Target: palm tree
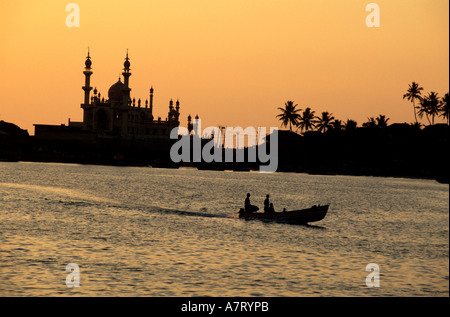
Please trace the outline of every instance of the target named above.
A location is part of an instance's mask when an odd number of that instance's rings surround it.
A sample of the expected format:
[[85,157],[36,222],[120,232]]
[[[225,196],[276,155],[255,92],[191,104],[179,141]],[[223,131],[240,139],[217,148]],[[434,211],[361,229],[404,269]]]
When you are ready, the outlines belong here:
[[339,120],[335,119],[331,124],[333,132],[334,131],[341,131],[343,129],[343,125],[341,120]]
[[403,95],[403,99],[407,98],[407,99],[413,103],[413,107],[415,120],[416,124],[418,122],[417,119],[416,111],[415,100],[420,100],[422,99],[421,95],[421,91],[424,89],[418,85],[420,84],[413,82],[409,85],[409,87],[406,94]]
[[[441,105],[441,101],[440,101],[437,93],[435,92],[430,92],[426,97],[422,98],[419,108],[418,115],[422,118],[424,114],[425,114],[430,125],[434,124],[434,120],[435,116],[439,115]],[[429,118],[431,116],[432,120],[431,122]]]
[[357,126],[357,122],[353,120],[349,119],[348,118],[345,124],[345,130],[347,131],[351,131],[356,130]]
[[386,116],[381,114],[376,118],[377,126],[381,128],[387,127],[387,123],[389,120],[389,118],[386,118]]
[[362,126],[366,128],[373,128],[377,127],[377,123],[374,117],[370,117],[367,122],[363,123]]
[[287,101],[284,108],[279,107],[278,109],[282,112],[278,115],[275,117],[279,117],[282,122],[282,126],[286,126],[286,128],[289,123],[290,130],[292,133],[292,125],[297,126],[300,118],[300,114],[297,113],[302,110],[301,109],[297,109],[295,108],[299,105],[295,104],[294,106],[294,101]]
[[429,103],[428,105],[429,115],[430,115],[432,119],[432,123],[434,126],[434,118],[439,115],[441,102],[438,96],[438,93],[431,91],[433,92],[430,92],[426,98],[427,98]]
[[419,130],[422,128],[422,124],[418,122],[416,123],[411,124],[412,127],[414,127]]
[[312,111],[311,108],[307,107],[303,112],[303,113],[300,117],[300,118],[299,122],[297,126],[303,131],[303,128],[306,132],[307,131],[315,127],[315,117],[314,115],[315,111]]
[[429,117],[429,102],[427,98],[422,98],[420,101],[419,106],[417,106],[418,112],[417,110],[417,115],[422,119],[424,115],[425,115],[430,125],[431,125],[431,123]]
[[322,113],[321,117],[318,118],[316,126],[317,127],[319,132],[325,132],[329,130],[332,126],[332,122],[334,119],[333,115],[328,112],[322,112]]
[[441,116],[445,119],[447,119],[447,123],[449,126],[449,93],[446,93],[444,97],[442,97],[441,102]]

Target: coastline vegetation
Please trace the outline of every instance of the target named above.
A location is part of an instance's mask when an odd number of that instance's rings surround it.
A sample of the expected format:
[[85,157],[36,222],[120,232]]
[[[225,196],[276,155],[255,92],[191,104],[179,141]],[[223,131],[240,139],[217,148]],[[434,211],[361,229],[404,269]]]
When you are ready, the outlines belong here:
[[[335,174],[432,178],[445,183],[449,181],[449,171],[448,162],[450,158],[447,150],[449,141],[449,93],[441,97],[434,91],[423,94],[423,88],[416,82],[412,82],[402,97],[412,103],[414,114],[414,123],[393,123],[385,114],[381,114],[376,117],[369,117],[360,127],[355,120],[349,119],[343,121],[335,118],[333,114],[327,111],[318,114],[308,106],[301,110],[293,100],[285,103],[290,107],[278,108],[281,112],[277,117],[282,121],[282,126],[290,126],[290,131],[279,130],[279,171],[302,172],[317,174]],[[443,118],[447,123],[436,123],[436,118]]]
[[[302,109],[298,108],[298,104],[291,100],[287,100],[284,107],[277,107],[280,112],[276,117],[282,121],[281,126],[289,126],[289,130],[293,131],[292,126],[302,133],[313,131],[317,131],[323,133],[334,130],[334,131],[345,130],[347,131],[356,129],[358,125],[356,121],[348,119],[344,122],[335,118],[332,113],[325,111],[318,115],[309,107]],[[438,93],[434,91],[430,91],[427,95],[422,95],[423,88],[416,82],[412,82],[403,97],[412,103],[414,112],[414,121],[413,125],[420,127],[425,126],[416,118],[419,117],[422,121],[425,116],[428,126],[435,124],[435,117],[441,117],[447,121],[447,125],[449,125],[449,93],[446,93],[443,97],[439,97]],[[362,127],[369,128],[386,128],[390,119],[381,113],[378,117],[368,117],[366,122],[362,123]]]

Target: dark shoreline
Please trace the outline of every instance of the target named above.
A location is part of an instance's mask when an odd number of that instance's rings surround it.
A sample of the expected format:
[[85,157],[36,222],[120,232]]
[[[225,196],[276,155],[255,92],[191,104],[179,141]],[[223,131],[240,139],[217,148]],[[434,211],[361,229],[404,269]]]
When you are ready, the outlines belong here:
[[[450,127],[446,124],[438,124],[421,128],[407,124],[393,124],[383,128],[360,128],[322,133],[316,131],[299,134],[284,130],[278,130],[277,172],[300,173],[315,175],[337,175],[387,177],[436,180],[440,183],[449,184],[450,157],[448,149]],[[244,149],[244,162],[237,162],[234,158],[231,163],[217,162],[182,163],[178,164],[172,162],[169,153],[174,140],[146,141],[115,138],[89,140],[73,138],[71,134],[54,136],[47,138],[36,138],[13,124],[2,122],[3,127],[0,131],[0,161],[15,161],[44,162],[120,166],[151,166],[155,168],[170,168],[191,167],[200,170],[230,170],[238,172],[259,171],[260,166],[268,165],[268,162],[248,162],[249,148]],[[271,134],[266,139],[269,145]],[[221,161],[226,161],[223,155]],[[272,147],[267,146],[267,151]]]

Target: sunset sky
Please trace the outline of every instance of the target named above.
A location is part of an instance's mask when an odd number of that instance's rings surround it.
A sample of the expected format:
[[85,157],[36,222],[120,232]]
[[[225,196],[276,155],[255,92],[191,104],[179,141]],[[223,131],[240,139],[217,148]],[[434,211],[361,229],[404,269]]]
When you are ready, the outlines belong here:
[[[122,71],[125,55],[128,48],[132,72],[130,80],[132,98],[148,99],[150,85],[155,88],[154,115],[166,119],[170,97],[181,101],[181,124],[185,127],[188,114],[201,116],[203,126],[281,126],[275,116],[287,100],[294,100],[300,108],[311,107],[317,114],[329,110],[338,120],[354,119],[360,125],[370,117],[383,114],[390,118],[389,123],[415,121],[411,104],[401,98],[411,82],[416,81],[424,88],[424,92],[437,91],[440,97],[449,91],[449,0],[342,0],[132,0],[125,1],[108,0],[0,0],[0,56],[2,71],[0,82],[0,120],[12,122],[34,134],[33,124],[59,124],[82,120],[84,64],[89,46],[92,59],[93,75],[90,82],[106,97],[109,87],[116,82]],[[380,6],[380,28],[366,27],[366,5],[372,1]],[[70,28],[66,25],[66,5],[72,2],[80,7],[80,27]]]

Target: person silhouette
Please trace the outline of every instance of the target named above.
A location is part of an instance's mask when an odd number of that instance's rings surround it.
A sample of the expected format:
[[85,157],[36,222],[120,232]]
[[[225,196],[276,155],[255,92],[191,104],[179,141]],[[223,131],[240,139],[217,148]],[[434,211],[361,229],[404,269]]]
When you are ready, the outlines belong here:
[[247,196],[245,200],[245,211],[248,212],[249,212],[250,206],[251,206],[250,197],[250,193],[247,193]]
[[270,203],[269,212],[271,213],[275,213],[274,207],[273,203]]
[[247,193],[247,196],[245,200],[245,212],[248,213],[256,212],[256,211],[260,209],[257,206],[251,205],[250,198],[250,193]]
[[269,210],[270,206],[269,195],[268,193],[266,196],[266,199],[264,201],[264,212],[267,213],[271,210]]

